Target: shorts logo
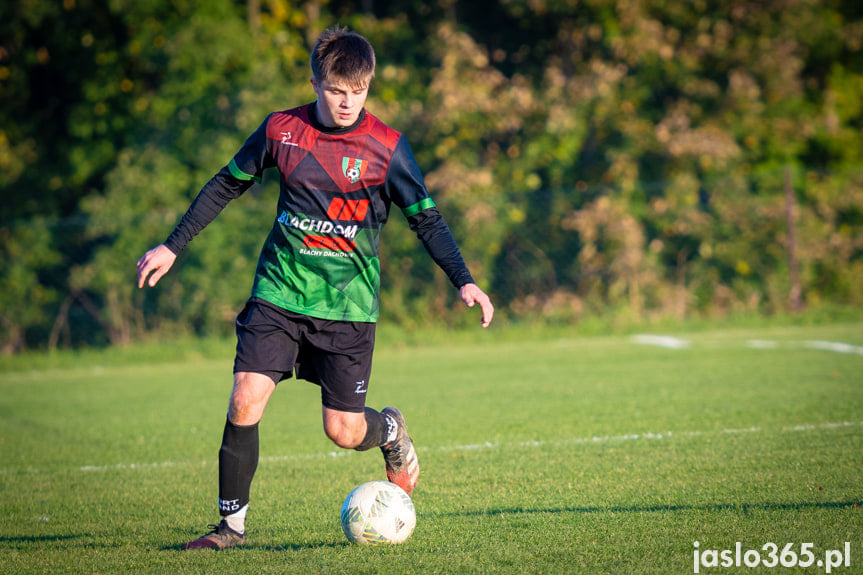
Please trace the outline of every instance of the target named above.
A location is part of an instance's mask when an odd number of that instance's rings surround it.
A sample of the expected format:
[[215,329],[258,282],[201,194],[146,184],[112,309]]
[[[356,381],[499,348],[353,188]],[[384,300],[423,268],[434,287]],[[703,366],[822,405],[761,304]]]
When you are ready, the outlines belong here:
[[364,220],[371,200],[346,200],[342,198],[334,198],[328,208],[327,217],[333,220],[349,220],[360,221]]
[[363,381],[357,381],[356,383],[356,387],[355,394],[365,394],[367,391],[365,386],[366,384],[365,380],[361,380]]
[[367,161],[354,158],[343,157],[342,168],[343,173],[350,183],[357,183],[367,169]]

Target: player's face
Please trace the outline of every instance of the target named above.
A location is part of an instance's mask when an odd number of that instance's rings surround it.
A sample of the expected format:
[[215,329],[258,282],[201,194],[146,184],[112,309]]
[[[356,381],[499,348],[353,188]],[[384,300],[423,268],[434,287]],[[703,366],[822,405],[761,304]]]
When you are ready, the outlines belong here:
[[356,122],[365,104],[368,94],[369,84],[365,83],[362,87],[353,87],[342,81],[324,80],[318,83],[313,77],[311,81],[317,96],[316,116],[318,120],[325,126],[333,128],[349,127]]

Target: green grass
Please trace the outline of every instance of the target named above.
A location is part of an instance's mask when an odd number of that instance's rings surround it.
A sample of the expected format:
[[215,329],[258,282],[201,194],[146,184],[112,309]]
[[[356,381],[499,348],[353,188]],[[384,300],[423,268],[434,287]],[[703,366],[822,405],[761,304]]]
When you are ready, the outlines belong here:
[[[378,408],[394,403],[406,413],[424,473],[414,498],[419,520],[412,538],[404,545],[369,548],[347,544],[337,521],[342,500],[356,484],[383,476],[380,454],[336,450],[321,433],[318,388],[304,382],[284,381],[274,395],[261,426],[261,461],[252,491],[247,546],[222,552],[181,552],[177,548],[216,520],[217,455],[230,385],[231,345],[208,347],[209,352],[180,355],[176,348],[111,353],[46,357],[0,372],[0,571],[8,573],[693,573],[694,541],[703,549],[761,549],[764,544],[813,543],[816,557],[851,542],[851,568],[834,568],[833,573],[863,573],[863,355],[812,349],[806,341],[839,341],[863,347],[863,324],[735,328],[674,334],[689,341],[687,349],[670,349],[636,344],[630,336],[581,337],[562,331],[525,340],[493,330],[430,345],[401,345],[385,336],[378,348],[368,404]],[[703,568],[702,573],[777,573],[790,569]],[[823,573],[815,564],[802,572]],[[751,348],[754,339],[769,349]]]

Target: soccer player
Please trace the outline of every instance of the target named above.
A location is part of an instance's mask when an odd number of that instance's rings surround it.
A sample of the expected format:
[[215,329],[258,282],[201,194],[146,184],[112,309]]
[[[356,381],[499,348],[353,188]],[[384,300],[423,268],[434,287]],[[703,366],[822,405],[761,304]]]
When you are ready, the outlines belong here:
[[388,479],[411,494],[420,475],[417,457],[401,411],[391,406],[378,411],[365,406],[378,312],[380,270],[378,240],[392,203],[400,210],[435,262],[444,271],[468,307],[480,306],[482,327],[490,325],[494,310],[489,298],[475,283],[445,222],[429,194],[406,138],[364,109],[375,66],[375,52],[365,37],[336,26],[321,33],[311,54],[312,84],[317,101],[299,107],[270,114],[228,163],[203,188],[166,241],[147,252],[137,263],[138,287],[154,286],[172,266],[178,253],[232,201],[261,179],[264,170],[273,167],[279,171],[280,187],[276,219],[261,252],[250,298],[236,320],[237,341],[233,383],[219,456],[219,524],[211,526],[212,531],[184,545],[183,549],[212,548],[220,549],[244,543],[250,488],[259,458],[258,424],[277,383],[294,375],[321,387],[323,426],[326,434],[338,447],[362,451],[380,447]]

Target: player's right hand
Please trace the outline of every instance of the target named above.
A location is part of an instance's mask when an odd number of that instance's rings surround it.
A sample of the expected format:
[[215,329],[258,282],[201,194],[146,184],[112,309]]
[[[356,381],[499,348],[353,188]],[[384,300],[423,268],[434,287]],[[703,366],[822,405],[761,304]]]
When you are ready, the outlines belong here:
[[488,295],[483,292],[476,284],[468,283],[460,288],[460,297],[468,307],[472,307],[478,302],[482,312],[481,324],[483,328],[487,328],[491,322],[494,312],[494,308]]
[[145,253],[143,257],[137,262],[137,279],[139,288],[143,288],[146,280],[149,287],[154,287],[161,277],[165,275],[170,269],[176,259],[176,255],[168,248],[163,244],[161,244]]

